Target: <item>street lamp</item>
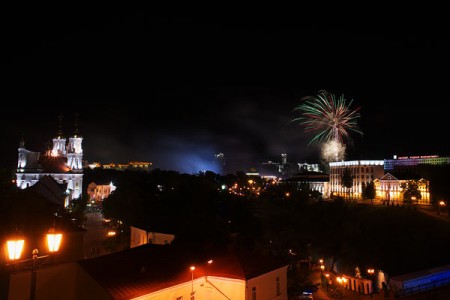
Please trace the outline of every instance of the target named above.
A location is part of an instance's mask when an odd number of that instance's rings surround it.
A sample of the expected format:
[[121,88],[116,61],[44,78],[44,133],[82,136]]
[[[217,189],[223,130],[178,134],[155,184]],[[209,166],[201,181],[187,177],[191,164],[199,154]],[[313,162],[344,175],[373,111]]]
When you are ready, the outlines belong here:
[[345,284],[346,286],[347,280],[347,278],[343,277],[337,277],[337,280],[340,285],[341,285],[340,292],[340,299],[342,300],[342,296],[343,298],[342,294],[343,292],[342,288]]
[[208,272],[208,266],[213,263],[213,260],[211,259],[207,261],[205,273],[205,281],[207,280]]
[[443,213],[444,212],[444,208],[446,204],[445,202],[441,200],[439,203],[438,215],[439,213],[440,215],[441,209]]
[[373,292],[374,282],[374,277],[373,277],[375,270],[373,268],[369,268],[367,271],[367,272],[369,275],[371,279],[371,291],[370,295],[372,296]]
[[325,274],[326,280],[326,290],[328,293],[329,280],[330,274],[328,273]]
[[194,288],[193,290],[194,284],[194,274],[195,266],[191,266],[190,268],[192,276],[191,274],[191,293],[190,300],[194,300],[195,299],[194,294]]
[[[19,261],[25,242],[23,239],[17,239],[15,240],[9,240],[6,242],[7,246],[8,256],[9,260],[13,262],[26,262],[30,259]],[[36,284],[37,278],[38,260],[41,259],[46,258],[50,255],[38,256],[39,250],[36,248],[32,250],[32,265],[31,272],[30,295],[30,300],[34,300],[36,296]],[[56,233],[54,228],[48,232],[47,237],[47,245],[49,253],[56,253],[59,249],[61,243],[62,237],[62,233]]]

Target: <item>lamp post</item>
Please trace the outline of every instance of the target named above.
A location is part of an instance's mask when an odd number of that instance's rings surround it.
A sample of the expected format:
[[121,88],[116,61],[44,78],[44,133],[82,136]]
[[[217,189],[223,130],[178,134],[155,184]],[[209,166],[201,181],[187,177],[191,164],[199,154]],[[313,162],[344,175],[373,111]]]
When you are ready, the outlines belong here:
[[194,294],[194,274],[195,266],[191,266],[190,268],[191,272],[191,293],[190,300],[194,300],[195,299]]
[[342,289],[345,284],[346,286],[347,280],[347,278],[343,277],[337,277],[337,280],[340,285],[341,285],[340,292],[340,299],[342,300],[343,294],[342,296],[343,292],[343,289]]
[[439,201],[438,215],[439,214],[440,214],[441,211],[444,212],[444,208],[446,204],[445,202],[441,200],[442,201]]
[[[36,296],[36,284],[37,278],[38,260],[41,259],[46,258],[50,255],[38,256],[40,250],[36,249],[36,248],[32,250],[32,263],[31,272],[30,295],[30,300],[34,300]],[[17,262],[19,263],[29,261],[29,259],[21,261],[19,261],[25,242],[23,239],[18,239],[16,240],[8,240],[7,243],[8,257],[10,261]],[[56,253],[59,249],[62,238],[62,233],[56,233],[55,229],[49,231],[47,235],[47,241],[48,251],[51,253]]]
[[208,272],[208,266],[213,263],[213,260],[211,259],[207,261],[205,272],[205,281],[207,280]]
[[369,274],[371,281],[371,290],[370,295],[372,298],[374,283],[374,274],[375,270],[373,268],[369,268],[367,271],[368,275]]
[[325,274],[326,280],[326,290],[328,293],[329,279],[330,274],[328,273]]

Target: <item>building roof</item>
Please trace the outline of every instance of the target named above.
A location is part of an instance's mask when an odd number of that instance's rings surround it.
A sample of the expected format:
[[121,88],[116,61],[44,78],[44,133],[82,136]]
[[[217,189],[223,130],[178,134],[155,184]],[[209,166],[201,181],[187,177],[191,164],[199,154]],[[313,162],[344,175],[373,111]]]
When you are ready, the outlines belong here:
[[42,167],[42,172],[45,173],[66,173],[70,171],[70,169],[67,165],[66,160],[64,157],[56,157],[44,155],[41,155],[39,159],[39,163]]
[[192,274],[189,267],[195,265],[194,279],[205,276],[207,261],[213,258],[213,263],[207,267],[208,276],[213,276],[247,280],[287,265],[286,263],[266,257],[261,258],[251,253],[245,253],[241,251],[231,250],[216,251],[209,253],[198,248],[182,245],[157,245],[147,244],[141,246],[108,255],[85,260],[79,262],[80,266],[115,299],[127,299],[144,295],[179,284],[191,281]]
[[34,185],[31,188],[51,202],[55,204],[63,206],[65,199],[67,196],[65,193],[67,189],[67,183],[63,184],[59,184],[53,177],[47,175],[44,176]]

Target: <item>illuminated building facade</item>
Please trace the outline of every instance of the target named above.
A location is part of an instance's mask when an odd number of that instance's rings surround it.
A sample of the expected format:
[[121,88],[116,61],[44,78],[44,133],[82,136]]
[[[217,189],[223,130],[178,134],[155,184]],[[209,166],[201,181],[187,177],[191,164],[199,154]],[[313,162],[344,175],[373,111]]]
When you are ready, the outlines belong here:
[[109,184],[99,185],[101,184],[96,184],[95,182],[91,182],[88,186],[87,191],[87,193],[89,196],[90,201],[99,202],[103,201],[104,199],[108,198],[111,193],[116,190],[116,186],[114,186],[112,182]]
[[384,167],[387,172],[398,169],[407,168],[412,168],[420,166],[425,166],[450,165],[450,157],[440,157],[437,155],[413,156],[407,156],[397,157],[395,154],[393,159],[384,159]]
[[300,173],[299,173],[290,178],[282,180],[282,183],[291,184],[295,184],[296,188],[299,189],[305,184],[307,184],[311,191],[318,191],[322,196],[328,197],[329,193],[329,181],[330,177],[328,173],[319,172],[311,171],[305,171]]
[[[384,176],[384,160],[359,160],[355,161],[329,162],[330,170],[330,175],[329,188],[330,196],[340,196],[357,200],[361,198],[363,183],[366,184],[376,179]],[[342,178],[345,169],[348,169],[353,178],[353,186],[349,189],[345,188],[342,183]]]
[[128,170],[140,171],[149,172],[152,170],[152,163],[150,162],[145,162],[133,161],[131,162],[122,164],[118,163],[100,164],[98,163],[90,164],[89,167],[94,168],[99,167],[105,169],[111,169],[123,171]]
[[[403,204],[402,184],[406,184],[410,179],[400,180],[398,179],[390,173],[386,173],[383,177],[374,180],[374,184],[376,193],[376,199],[391,205],[399,205]],[[421,179],[417,181],[419,191],[421,195],[421,199],[418,199],[418,204],[422,204],[429,205],[430,201],[429,182],[425,179]]]
[[16,172],[16,183],[19,188],[24,189],[34,185],[45,176],[51,176],[58,184],[67,184],[67,188],[66,192],[68,196],[64,205],[67,206],[71,200],[79,198],[82,194],[82,183],[83,177],[82,158],[83,154],[82,143],[83,138],[78,134],[77,122],[75,126],[74,134],[67,141],[62,132],[61,123],[62,119],[60,116],[60,124],[59,129],[56,135],[53,139],[53,146],[44,153],[31,151],[25,148],[23,138],[21,141],[18,150],[18,164]]

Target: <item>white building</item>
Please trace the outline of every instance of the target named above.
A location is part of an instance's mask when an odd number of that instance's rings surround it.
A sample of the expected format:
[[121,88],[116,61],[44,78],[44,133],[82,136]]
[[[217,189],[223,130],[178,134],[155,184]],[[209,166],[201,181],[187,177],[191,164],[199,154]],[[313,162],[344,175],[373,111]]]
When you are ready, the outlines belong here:
[[92,201],[97,202],[101,202],[105,199],[109,197],[110,194],[116,190],[116,185],[115,187],[111,181],[109,184],[98,184],[94,182],[92,182],[88,185],[87,192],[88,196],[89,194],[89,200]]
[[[355,161],[330,162],[330,175],[329,188],[330,196],[341,196],[345,198],[361,199],[363,183],[367,184],[375,179],[383,177],[384,173],[384,160],[358,160]],[[342,183],[342,178],[345,169],[348,169],[353,178],[353,186],[349,190],[344,187]]]
[[67,198],[65,206],[69,204],[70,200],[78,198],[82,195],[82,183],[83,175],[82,158],[83,154],[82,143],[83,138],[79,135],[76,122],[74,133],[67,141],[62,132],[61,123],[62,118],[60,118],[60,126],[57,134],[53,139],[53,146],[44,153],[27,150],[24,145],[24,141],[21,140],[18,150],[18,164],[16,174],[16,183],[19,188],[24,189],[34,185],[43,177],[47,175],[53,177],[59,184],[67,184]]
[[132,226],[130,226],[130,248],[132,248],[146,244],[152,244],[163,245],[170,244],[175,239],[175,235],[171,233],[157,232],[154,230],[149,230]]

